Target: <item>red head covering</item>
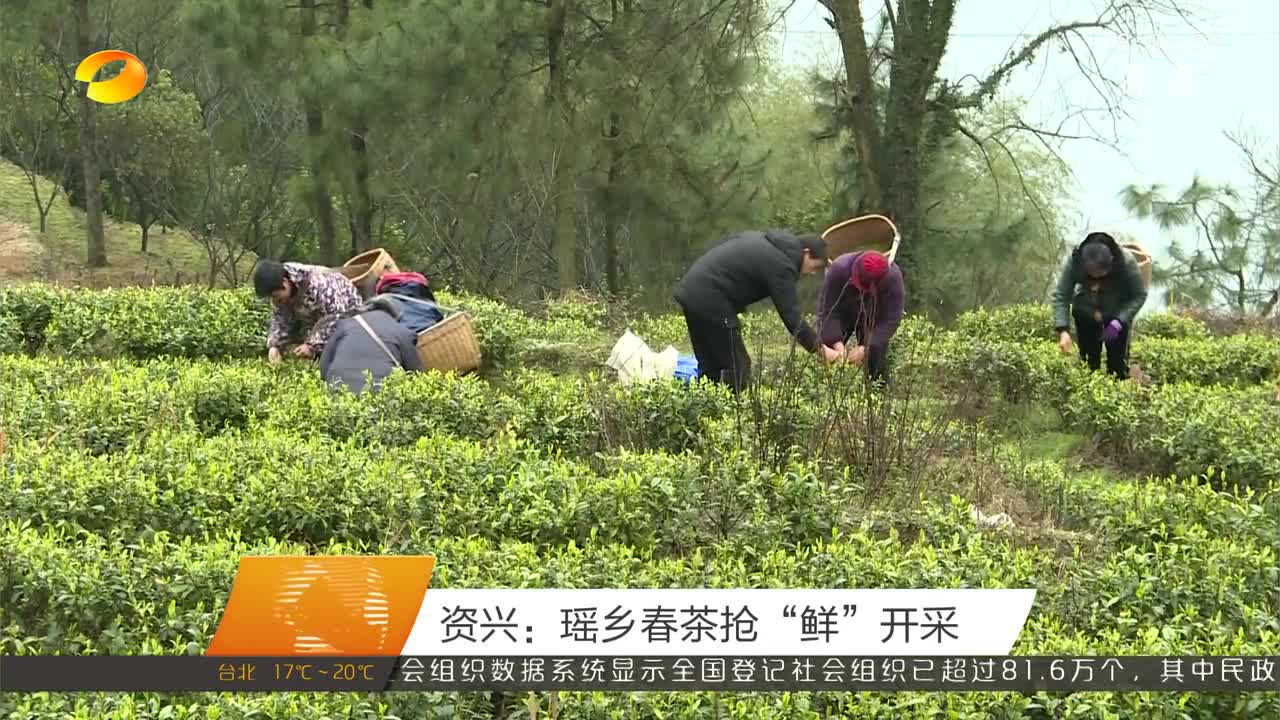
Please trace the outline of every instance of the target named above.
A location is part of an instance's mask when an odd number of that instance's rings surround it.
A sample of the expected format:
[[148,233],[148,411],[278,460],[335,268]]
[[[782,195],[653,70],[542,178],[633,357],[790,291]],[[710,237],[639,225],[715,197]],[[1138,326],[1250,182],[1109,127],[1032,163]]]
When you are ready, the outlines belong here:
[[867,291],[873,289],[878,282],[887,274],[889,264],[884,254],[874,251],[866,251],[858,259],[851,274],[851,284],[860,291]]
[[427,286],[429,283],[426,277],[419,273],[413,272],[391,272],[382,274],[375,286],[374,293],[379,295],[388,285],[406,282],[414,282]]

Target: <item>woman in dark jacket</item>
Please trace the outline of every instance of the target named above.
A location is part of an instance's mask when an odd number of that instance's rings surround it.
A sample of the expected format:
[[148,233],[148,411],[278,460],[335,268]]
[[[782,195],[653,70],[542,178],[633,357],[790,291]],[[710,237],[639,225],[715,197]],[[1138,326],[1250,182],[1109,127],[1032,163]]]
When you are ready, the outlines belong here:
[[360,393],[368,387],[374,393],[385,379],[398,367],[408,371],[424,371],[425,367],[417,350],[415,333],[397,322],[402,312],[400,305],[390,296],[378,295],[357,308],[354,314],[340,320],[320,359],[321,376],[331,388],[345,387],[354,393]]
[[1091,232],[1075,250],[1061,271],[1053,297],[1054,324],[1063,353],[1071,350],[1070,320],[1074,319],[1081,358],[1095,371],[1100,368],[1102,347],[1107,347],[1107,371],[1119,379],[1128,379],[1127,354],[1131,328],[1137,314],[1145,304],[1148,294],[1136,258],[1121,247],[1111,235],[1103,232]]

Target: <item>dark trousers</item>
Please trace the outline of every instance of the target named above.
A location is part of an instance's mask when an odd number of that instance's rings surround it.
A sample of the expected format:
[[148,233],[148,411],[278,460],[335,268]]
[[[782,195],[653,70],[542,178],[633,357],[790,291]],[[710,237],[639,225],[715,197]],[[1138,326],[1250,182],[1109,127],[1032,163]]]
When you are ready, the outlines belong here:
[[1102,335],[1106,322],[1100,323],[1085,313],[1073,312],[1073,318],[1076,324],[1077,340],[1080,356],[1093,371],[1100,370],[1102,350],[1105,344],[1107,357],[1107,372],[1120,379],[1126,379],[1129,375],[1127,360],[1129,337],[1129,326],[1124,326],[1116,340],[1104,344]]
[[693,350],[698,362],[699,376],[727,385],[737,394],[750,383],[750,361],[737,318],[714,317],[683,309]]

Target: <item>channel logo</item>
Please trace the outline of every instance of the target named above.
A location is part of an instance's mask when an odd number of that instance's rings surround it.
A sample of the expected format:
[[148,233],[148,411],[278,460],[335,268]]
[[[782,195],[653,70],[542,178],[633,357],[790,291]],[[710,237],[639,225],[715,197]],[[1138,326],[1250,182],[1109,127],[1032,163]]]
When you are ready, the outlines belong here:
[[[147,77],[146,67],[135,55],[119,50],[103,50],[86,57],[77,67],[75,75],[76,80],[88,83],[87,98],[103,104],[116,104],[132,99],[142,91],[146,83]],[[113,78],[96,82],[92,79],[100,69],[109,63],[121,60],[125,62],[124,68]]]

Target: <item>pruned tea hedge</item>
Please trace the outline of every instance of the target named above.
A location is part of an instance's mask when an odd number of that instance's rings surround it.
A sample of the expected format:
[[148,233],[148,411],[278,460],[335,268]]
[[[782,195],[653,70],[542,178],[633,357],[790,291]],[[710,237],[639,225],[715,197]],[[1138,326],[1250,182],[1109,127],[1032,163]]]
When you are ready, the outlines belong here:
[[[306,363],[269,367],[261,357],[268,307],[248,292],[181,289],[86,291],[23,285],[0,292],[0,653],[201,653],[216,626],[239,558],[245,554],[432,553],[439,559],[432,587],[1035,587],[1037,599],[1014,654],[1265,655],[1279,654],[1280,407],[1271,384],[1280,378],[1280,345],[1258,333],[1211,337],[1202,322],[1160,313],[1140,318],[1130,356],[1154,380],[1150,388],[1113,380],[1057,350],[1044,304],[965,313],[948,329],[914,316],[903,321],[890,356],[896,387],[868,390],[857,368],[822,368],[803,355],[791,357],[776,318],[763,313],[744,320],[749,338],[783,359],[759,362],[758,391],[736,399],[720,387],[671,381],[629,386],[580,369],[601,363],[624,321],[591,302],[551,301],[543,317],[474,296],[439,292],[444,305],[471,310],[489,367],[481,376],[397,375],[375,396],[329,393]],[[1275,694],[564,693],[557,717],[826,718],[1161,718],[1280,717]],[[491,717],[489,693],[72,695],[0,696],[1,717],[159,719]],[[1002,438],[1018,404],[1045,411],[1084,451],[1069,464],[1025,455]],[[628,321],[652,345],[688,345],[681,316],[667,313]],[[980,527],[970,508],[1006,503],[1016,522],[1005,530]],[[884,496],[868,492],[875,464],[886,466]],[[915,465],[931,470],[918,485],[903,484]],[[1079,469],[1076,462],[1102,458],[1108,470]],[[860,442],[863,453],[815,451]]]

